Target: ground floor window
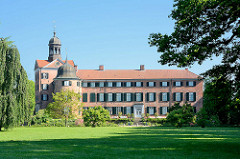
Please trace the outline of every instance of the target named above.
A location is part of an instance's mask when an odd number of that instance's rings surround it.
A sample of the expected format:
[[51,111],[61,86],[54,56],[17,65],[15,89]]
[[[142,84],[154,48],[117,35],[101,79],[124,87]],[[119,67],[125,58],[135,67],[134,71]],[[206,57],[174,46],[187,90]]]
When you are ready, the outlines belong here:
[[168,107],[160,107],[160,114],[162,115],[166,115],[168,111]]
[[132,112],[131,111],[131,107],[126,107],[126,111],[125,114],[131,114]]

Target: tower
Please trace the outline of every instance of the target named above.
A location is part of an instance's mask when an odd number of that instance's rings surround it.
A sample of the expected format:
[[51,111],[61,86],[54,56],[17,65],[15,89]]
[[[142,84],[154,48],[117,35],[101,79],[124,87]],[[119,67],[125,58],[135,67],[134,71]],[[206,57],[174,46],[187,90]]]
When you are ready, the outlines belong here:
[[61,60],[61,42],[57,36],[56,38],[56,33],[54,30],[54,35],[50,40],[48,45],[49,47],[49,54],[48,61],[51,62],[58,58],[59,59]]

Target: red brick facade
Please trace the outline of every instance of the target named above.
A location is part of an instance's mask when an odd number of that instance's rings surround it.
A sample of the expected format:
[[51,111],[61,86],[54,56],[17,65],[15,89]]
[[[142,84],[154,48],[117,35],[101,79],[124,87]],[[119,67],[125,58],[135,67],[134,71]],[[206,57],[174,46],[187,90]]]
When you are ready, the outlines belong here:
[[80,80],[76,80],[64,79],[66,81],[72,81],[72,86],[63,86],[59,80],[54,80],[57,74],[58,68],[66,62],[57,58],[52,61],[42,60],[36,60],[35,69],[36,100],[36,109],[44,109],[52,100],[52,93],[60,91],[62,89],[71,89],[81,94],[85,109],[86,108],[100,105],[111,111],[110,112],[114,115],[121,111],[123,114],[132,113],[136,115],[149,113],[152,115],[156,114],[160,116],[165,116],[167,109],[173,105],[176,100],[181,103],[181,105],[187,101],[198,110],[203,106],[203,80],[197,75],[187,70],[145,70],[143,65],[141,65],[139,70],[104,70],[104,66],[102,64],[97,70],[78,70],[77,67],[71,59],[67,62],[76,69],[76,74]]

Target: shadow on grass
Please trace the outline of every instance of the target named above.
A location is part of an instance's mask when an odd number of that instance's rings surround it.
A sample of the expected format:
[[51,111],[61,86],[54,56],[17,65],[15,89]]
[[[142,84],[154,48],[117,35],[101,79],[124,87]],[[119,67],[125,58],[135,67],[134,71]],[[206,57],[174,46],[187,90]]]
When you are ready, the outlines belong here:
[[172,128],[143,127],[139,128],[132,128],[126,133],[118,133],[114,136],[101,138],[71,139],[57,139],[34,141],[14,141],[0,142],[0,158],[145,158],[212,158],[239,158],[240,154],[240,136],[239,129],[226,131],[219,129],[192,129],[184,128],[180,129]]

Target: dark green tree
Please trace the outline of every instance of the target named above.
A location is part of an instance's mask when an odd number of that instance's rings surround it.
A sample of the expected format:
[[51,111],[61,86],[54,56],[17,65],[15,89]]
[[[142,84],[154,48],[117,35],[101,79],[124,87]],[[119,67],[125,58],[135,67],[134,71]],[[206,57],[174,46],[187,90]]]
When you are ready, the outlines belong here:
[[[1,38],[0,45],[0,57],[1,55],[0,62],[0,132],[3,127],[6,129],[10,126],[16,124],[22,124],[27,121],[32,114],[34,105],[30,105],[30,97],[28,92],[30,88],[28,86],[28,79],[27,75],[20,62],[20,57],[19,53],[17,49],[7,38],[5,39]],[[35,94],[31,94],[32,97]]]
[[[221,89],[223,93],[225,88],[218,83],[225,84],[220,82],[224,79],[230,85],[231,91],[231,98],[227,95],[232,102],[229,107],[237,111],[238,117],[240,114],[240,108],[237,101],[240,99],[240,30],[240,1],[238,0],[175,0],[174,8],[170,16],[175,22],[174,32],[170,35],[158,33],[150,34],[149,41],[150,46],[156,46],[159,53],[161,53],[159,63],[163,64],[174,65],[181,67],[191,66],[195,63],[202,64],[204,60],[210,59],[214,56],[222,56],[222,63],[211,68],[202,75],[209,78],[218,79],[218,82],[214,84],[215,89]],[[227,103],[223,101],[222,106],[224,107],[228,107]],[[219,103],[227,98],[223,98],[218,101],[214,101]],[[218,97],[223,97],[222,95]]]

